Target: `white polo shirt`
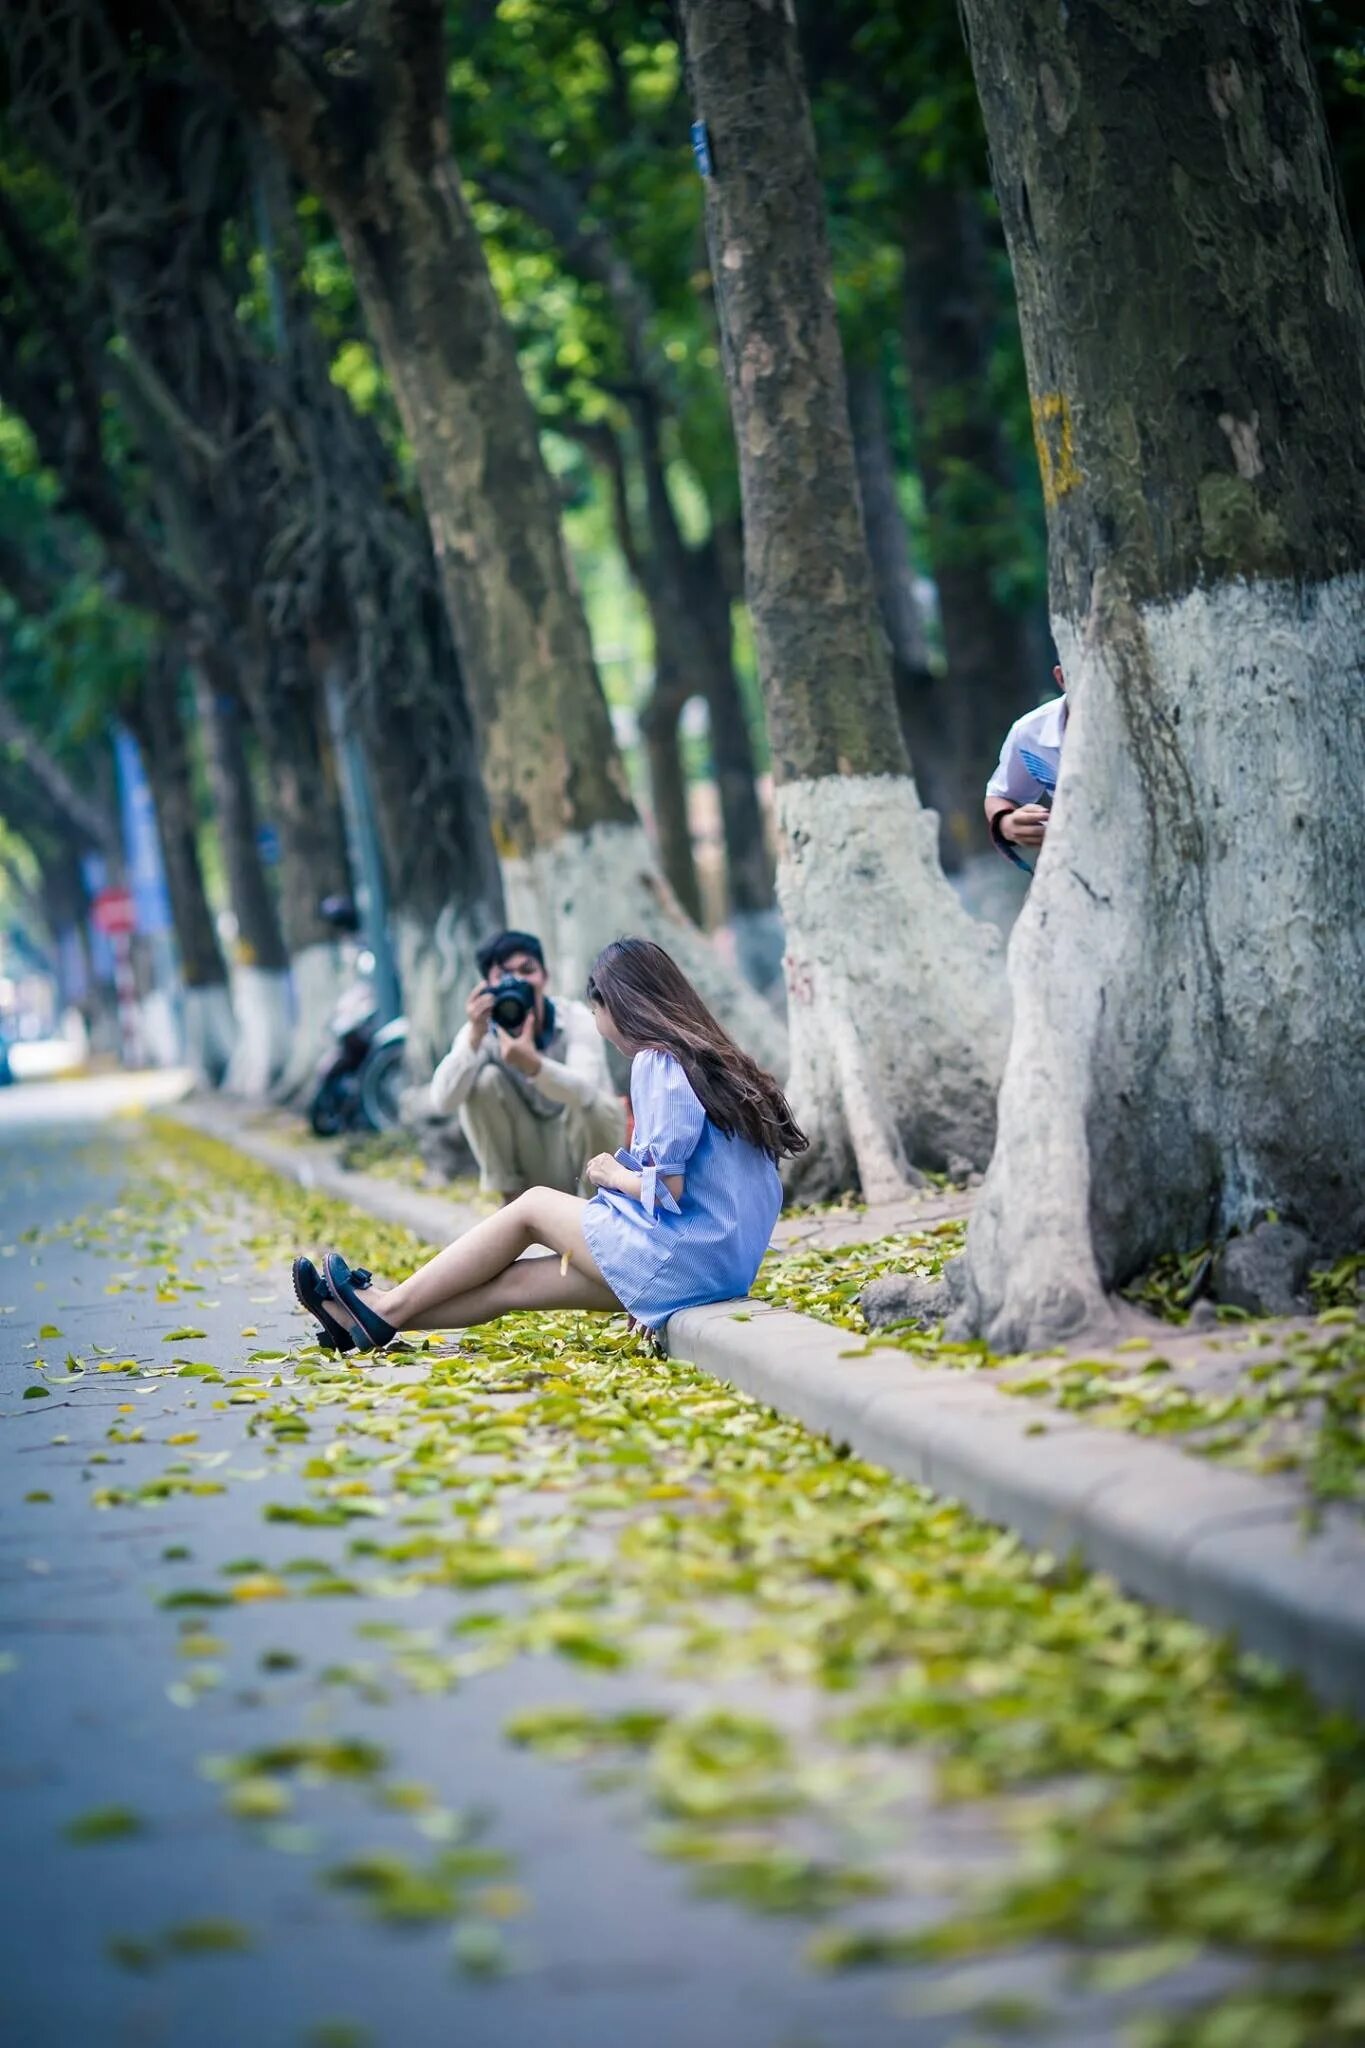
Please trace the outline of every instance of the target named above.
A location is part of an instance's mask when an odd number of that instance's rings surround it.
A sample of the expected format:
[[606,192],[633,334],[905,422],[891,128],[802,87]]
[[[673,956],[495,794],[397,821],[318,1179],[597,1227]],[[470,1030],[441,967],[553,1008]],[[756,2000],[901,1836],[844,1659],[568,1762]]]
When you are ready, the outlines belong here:
[[1016,806],[1036,803],[1055,791],[1067,714],[1067,701],[1064,694],[1018,719],[1007,733],[998,766],[985,788],[987,795],[1006,799]]

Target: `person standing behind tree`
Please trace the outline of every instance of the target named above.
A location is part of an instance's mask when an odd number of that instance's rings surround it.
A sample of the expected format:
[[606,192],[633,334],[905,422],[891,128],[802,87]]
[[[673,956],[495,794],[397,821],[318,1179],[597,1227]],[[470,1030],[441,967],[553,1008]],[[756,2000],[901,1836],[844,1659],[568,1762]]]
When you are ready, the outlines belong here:
[[[1048,824],[1067,721],[1067,704],[1065,693],[1019,718],[1008,731],[997,767],[985,790],[985,814],[993,841],[1005,857],[1027,870],[1028,866],[1014,849],[1018,847],[1041,848]],[[1066,692],[1063,668],[1055,665],[1052,672],[1059,691]]]
[[[504,931],[488,939],[476,953],[483,980],[467,999],[467,1020],[432,1079],[429,1098],[437,1114],[457,1113],[479,1166],[481,1187],[508,1202],[532,1186],[545,1186],[571,1193],[578,1189],[588,1158],[622,1144],[626,1125],[621,1100],[613,1090],[600,1037],[588,1006],[571,1000],[552,1001],[541,940],[527,932]],[[520,1000],[521,1022],[511,1020]]]

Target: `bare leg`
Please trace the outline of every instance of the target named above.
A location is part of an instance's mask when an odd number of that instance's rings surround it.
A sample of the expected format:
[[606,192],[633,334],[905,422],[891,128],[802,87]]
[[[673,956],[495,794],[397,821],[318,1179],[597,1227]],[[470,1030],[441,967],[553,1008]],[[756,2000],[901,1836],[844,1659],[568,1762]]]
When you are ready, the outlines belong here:
[[464,1293],[440,1302],[404,1323],[404,1328],[434,1330],[469,1328],[516,1311],[570,1309],[620,1313],[622,1306],[604,1281],[571,1268],[561,1274],[559,1256],[520,1259],[493,1279]]
[[450,1244],[403,1282],[385,1293],[371,1286],[359,1296],[396,1328],[449,1327],[425,1321],[433,1309],[488,1283],[507,1271],[533,1243],[547,1244],[568,1258],[573,1272],[595,1282],[609,1298],[609,1303],[576,1301],[563,1306],[617,1306],[588,1248],[582,1229],[583,1199],[541,1186],[529,1190]]

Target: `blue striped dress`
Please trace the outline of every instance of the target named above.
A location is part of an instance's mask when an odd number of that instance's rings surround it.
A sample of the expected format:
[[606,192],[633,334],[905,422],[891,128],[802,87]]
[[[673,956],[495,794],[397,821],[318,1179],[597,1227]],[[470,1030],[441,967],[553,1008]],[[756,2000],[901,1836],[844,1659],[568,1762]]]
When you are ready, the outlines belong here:
[[[629,1314],[650,1328],[658,1328],[677,1309],[746,1295],[767,1249],[782,1204],[781,1182],[772,1159],[741,1137],[723,1135],[707,1115],[679,1062],[671,1054],[642,1050],[632,1061],[633,1151],[617,1151],[618,1160],[643,1176],[639,1201],[616,1190],[600,1190],[585,1207],[584,1235],[602,1274]],[[683,1175],[682,1201],[676,1201],[663,1181]]]

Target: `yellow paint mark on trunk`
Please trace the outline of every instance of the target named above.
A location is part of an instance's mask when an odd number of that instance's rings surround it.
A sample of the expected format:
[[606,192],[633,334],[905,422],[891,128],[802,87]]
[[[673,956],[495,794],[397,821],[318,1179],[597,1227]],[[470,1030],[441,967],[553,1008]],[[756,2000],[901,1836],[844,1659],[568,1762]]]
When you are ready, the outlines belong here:
[[1072,416],[1068,400],[1062,392],[1050,392],[1033,398],[1031,411],[1045,506],[1051,509],[1070,491],[1083,483],[1084,478],[1075,458]]

